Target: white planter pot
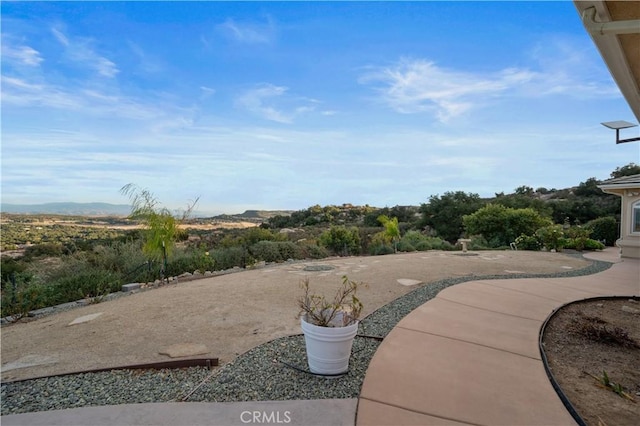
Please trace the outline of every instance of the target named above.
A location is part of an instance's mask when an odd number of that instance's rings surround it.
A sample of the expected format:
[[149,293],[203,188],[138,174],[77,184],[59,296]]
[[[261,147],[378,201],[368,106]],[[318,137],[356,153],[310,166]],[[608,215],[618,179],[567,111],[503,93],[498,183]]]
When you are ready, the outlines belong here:
[[342,327],[322,327],[306,322],[304,316],[301,319],[301,326],[304,334],[309,368],[312,373],[323,375],[335,375],[344,373],[348,370],[353,340],[358,330],[358,322],[348,326]]

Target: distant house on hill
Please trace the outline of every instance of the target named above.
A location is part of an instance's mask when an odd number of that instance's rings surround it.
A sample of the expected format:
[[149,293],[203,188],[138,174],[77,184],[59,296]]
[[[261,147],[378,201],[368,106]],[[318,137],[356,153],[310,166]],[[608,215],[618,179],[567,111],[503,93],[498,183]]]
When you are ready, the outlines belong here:
[[621,221],[620,238],[615,244],[621,248],[621,257],[640,258],[640,174],[606,180],[597,186],[604,192],[617,195],[621,197]]

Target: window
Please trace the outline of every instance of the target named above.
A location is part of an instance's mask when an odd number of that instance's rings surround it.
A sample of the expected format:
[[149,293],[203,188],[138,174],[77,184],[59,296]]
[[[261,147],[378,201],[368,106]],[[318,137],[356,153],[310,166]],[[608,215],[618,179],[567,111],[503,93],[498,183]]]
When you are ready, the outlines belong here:
[[634,233],[640,233],[640,201],[636,201],[632,206],[632,227],[631,232]]

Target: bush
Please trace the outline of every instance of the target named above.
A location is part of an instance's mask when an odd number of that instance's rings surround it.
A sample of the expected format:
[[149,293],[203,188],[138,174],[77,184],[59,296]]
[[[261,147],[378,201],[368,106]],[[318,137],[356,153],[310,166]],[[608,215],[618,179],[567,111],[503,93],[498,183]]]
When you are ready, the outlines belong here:
[[564,248],[569,249],[574,249],[579,251],[588,250],[601,250],[605,248],[604,244],[598,241],[592,239],[588,239],[581,241],[574,239],[566,239],[565,243]]
[[543,244],[539,238],[535,235],[524,235],[524,234],[515,239],[515,243],[518,250],[528,250],[537,251],[542,249]]
[[263,240],[256,243],[252,245],[249,249],[249,251],[254,258],[259,261],[272,262],[282,262],[282,257],[277,243],[270,241]]
[[398,247],[398,251],[413,251],[442,250],[454,249],[452,245],[440,238],[425,235],[415,230],[411,230],[406,233],[399,242]]
[[446,251],[451,251],[455,250],[455,246],[449,242],[447,241],[442,240],[441,243],[438,248],[433,248],[436,249]]
[[373,244],[369,246],[369,251],[371,255],[383,255],[392,254],[394,253],[394,249],[391,245],[385,244]]
[[507,247],[519,236],[523,234],[530,235],[543,226],[552,224],[550,219],[543,217],[535,210],[531,208],[523,208],[517,209],[506,207],[500,204],[489,204],[474,213],[463,217],[463,221],[467,234],[472,235],[481,235],[485,237],[490,247]]
[[215,266],[215,259],[206,251],[199,249],[183,250],[176,250],[167,264],[167,268],[165,272],[165,276],[176,276],[186,272],[192,273],[196,271],[204,272],[214,270]]
[[[117,242],[107,245],[95,245],[86,255],[90,264],[97,268],[109,270],[126,274],[130,273],[138,268],[147,262],[147,258],[142,251],[142,245],[140,241],[123,243]],[[79,252],[77,256],[83,256]]]
[[344,256],[349,255],[356,255],[360,253],[360,237],[358,229],[357,227],[348,228],[341,226],[332,226],[329,230],[322,233],[319,238],[319,242],[335,254]]
[[245,267],[248,263],[252,263],[252,259],[244,248],[240,247],[231,247],[227,248],[223,248],[214,250],[210,252],[210,256],[214,259],[215,270],[223,270],[230,269],[234,267]]
[[586,250],[603,250],[606,246],[602,243],[593,239],[587,239],[585,243],[584,248]]
[[282,261],[286,261],[290,259],[301,259],[305,258],[304,251],[296,244],[290,241],[280,241],[275,243],[277,246]]
[[471,241],[468,245],[468,249],[471,250],[486,250],[490,248],[490,246],[486,239],[482,236],[477,236],[475,235],[470,237]]
[[47,285],[45,291],[45,296],[48,306],[64,303],[89,297],[96,297],[121,290],[122,283],[119,275],[111,271],[89,268],[87,268],[61,278]]
[[7,286],[2,292],[1,305],[1,311],[0,315],[3,317],[10,316],[16,316],[21,317],[27,315],[29,311],[49,306],[44,296],[45,288],[43,285],[35,284],[18,285],[15,289],[11,285]]
[[415,230],[411,230],[406,232],[402,238],[401,238],[399,246],[402,244],[407,244],[415,248],[420,242],[425,241],[426,237],[419,232]]
[[324,258],[329,257],[330,253],[323,247],[316,244],[310,243],[305,243],[301,245],[301,249],[305,258],[316,259],[320,259]]
[[56,243],[43,243],[32,246],[25,248],[25,258],[45,257],[54,257],[61,256],[63,252],[63,245]]
[[412,252],[416,251],[416,248],[409,242],[402,240],[397,244],[397,251],[402,252]]
[[419,242],[415,245],[415,249],[418,251],[425,251],[432,250],[433,248],[430,242],[425,240]]
[[564,246],[566,242],[564,235],[563,229],[561,225],[553,225],[541,228],[536,231],[535,236],[540,239],[544,247],[548,250],[553,250],[560,251]]
[[610,216],[608,217],[604,217],[592,220],[585,224],[585,228],[591,231],[591,238],[598,241],[603,241],[606,246],[613,246],[619,235],[618,229],[618,225],[615,218]]
[[566,234],[568,240],[571,242],[572,248],[581,251],[584,249],[586,241],[589,237],[591,231],[585,228],[579,226],[575,226],[577,227],[572,227],[565,231],[565,236]]

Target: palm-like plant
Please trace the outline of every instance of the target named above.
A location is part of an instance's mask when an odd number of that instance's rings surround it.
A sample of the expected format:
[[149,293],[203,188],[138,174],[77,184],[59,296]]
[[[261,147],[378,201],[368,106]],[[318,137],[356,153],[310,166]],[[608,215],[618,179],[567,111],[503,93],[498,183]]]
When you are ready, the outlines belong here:
[[398,221],[397,217],[390,218],[385,215],[381,215],[376,219],[385,227],[384,236],[389,239],[393,244],[395,253],[397,250],[397,244],[400,238],[400,233]]
[[178,232],[178,227],[179,223],[189,217],[199,198],[189,204],[187,209],[182,215],[180,219],[176,218],[166,207],[159,207],[159,202],[151,192],[147,189],[141,188],[134,184],[130,183],[120,189],[121,193],[129,197],[132,209],[129,218],[142,221],[145,226],[144,241],[143,252],[152,260],[158,261],[162,259],[164,268],[166,270],[167,260],[173,250]]

